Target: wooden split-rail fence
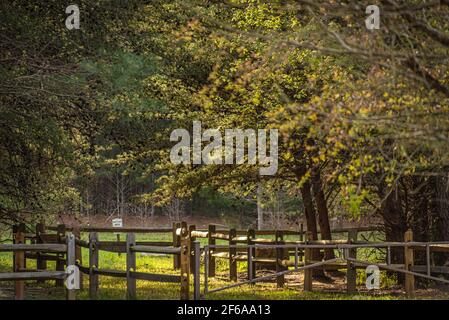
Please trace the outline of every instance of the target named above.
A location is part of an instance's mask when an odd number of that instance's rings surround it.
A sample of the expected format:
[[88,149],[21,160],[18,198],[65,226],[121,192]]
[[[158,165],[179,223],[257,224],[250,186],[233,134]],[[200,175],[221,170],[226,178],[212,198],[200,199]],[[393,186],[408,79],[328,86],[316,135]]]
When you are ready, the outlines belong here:
[[[256,230],[252,229],[242,230],[217,228],[217,225],[210,224],[207,229],[197,229],[195,225],[188,225],[189,252],[189,269],[191,273],[195,273],[195,261],[190,258],[194,253],[194,240],[201,239],[211,247],[219,243],[227,242],[227,247],[220,246],[211,250],[208,259],[208,276],[215,277],[216,259],[223,259],[229,261],[229,274],[231,281],[237,281],[237,262],[248,262],[248,256],[251,255],[251,266],[247,265],[248,273],[256,274],[257,266],[269,267],[279,272],[294,264],[289,258],[295,255],[295,250],[291,248],[280,248],[276,249],[268,248],[264,250],[263,245],[308,244],[322,244],[327,241],[305,241],[306,231],[305,233],[302,223],[297,230]],[[156,246],[171,246],[179,249],[181,245],[181,237],[178,231],[182,225],[186,226],[186,222],[174,222],[171,228],[124,228],[83,226],[76,228],[71,228],[63,225],[47,227],[52,231],[70,230],[78,235],[83,232],[96,233],[107,233],[111,232],[153,234],[171,234],[172,238],[171,242],[156,241],[139,243]],[[333,241],[340,243],[348,243],[361,232],[368,232],[381,231],[379,227],[372,226],[370,227],[344,228],[334,229],[333,234],[348,234],[348,241]],[[124,247],[125,243],[111,241],[102,243],[102,248],[115,252],[125,252],[124,248],[120,249],[120,245]],[[181,268],[181,254],[173,254],[173,266],[175,270]],[[242,244],[260,246],[250,250],[236,247]],[[282,287],[285,281],[281,274],[277,279],[278,286]],[[297,237],[297,241],[285,239],[288,237]]]
[[[282,244],[264,244],[264,247],[279,250],[294,251],[294,261],[284,260],[277,260],[278,265],[286,266],[284,270],[276,269],[276,273],[269,275],[255,276],[252,255],[248,255],[248,276],[245,280],[209,290],[208,279],[209,275],[207,271],[208,263],[211,259],[215,250],[226,248],[226,246],[214,245],[204,247],[205,255],[204,294],[212,293],[246,284],[252,284],[262,281],[267,281],[273,278],[277,278],[278,287],[284,284],[282,277],[287,274],[300,271],[304,271],[304,291],[312,291],[313,275],[315,270],[346,270],[347,293],[356,293],[357,269],[365,269],[369,266],[405,275],[405,290],[408,297],[413,297],[415,290],[415,278],[422,278],[448,284],[449,280],[444,278],[433,276],[437,274],[449,275],[449,266],[432,266],[432,253],[449,253],[449,242],[413,242],[413,232],[410,230],[405,233],[403,242],[376,242],[351,240],[321,240],[307,241],[308,234],[305,241],[289,241]],[[386,251],[386,263],[381,263],[359,260],[357,256],[360,249],[381,249]],[[392,250],[403,250],[403,263],[391,264]],[[339,256],[333,258],[314,260],[317,252],[323,257],[326,250],[339,251]],[[254,250],[258,245],[232,245],[236,250]],[[424,252],[425,264],[415,265],[416,255]],[[350,232],[350,237],[354,237],[354,232]]]
[[[127,299],[136,299],[136,280],[141,280],[180,283],[180,299],[189,299],[190,295],[189,277],[194,274],[194,298],[198,299],[200,290],[199,278],[200,256],[205,257],[205,286],[207,290],[207,278],[216,276],[216,259],[226,259],[229,264],[229,279],[234,282],[238,281],[237,262],[247,262],[247,283],[252,283],[272,277],[255,277],[259,266],[275,270],[274,276],[278,287],[282,287],[285,282],[284,275],[292,271],[304,270],[304,290],[311,291],[313,271],[317,269],[334,270],[346,269],[347,291],[351,293],[356,291],[356,270],[367,266],[367,262],[357,260],[357,250],[363,248],[385,248],[387,253],[386,264],[376,264],[383,269],[405,273],[405,288],[408,295],[413,297],[415,276],[422,276],[417,272],[425,272],[427,279],[433,279],[432,274],[437,273],[449,274],[449,268],[441,266],[431,266],[430,257],[433,252],[449,252],[449,244],[441,243],[414,243],[412,232],[406,232],[403,243],[359,241],[358,233],[368,231],[379,231],[379,228],[352,228],[333,230],[333,233],[347,233],[347,240],[311,240],[309,233],[303,231],[301,226],[299,231],[285,230],[254,230],[218,229],[216,225],[209,225],[207,229],[199,229],[184,222],[173,224],[171,228],[129,228],[69,227],[62,225],[45,227],[45,224],[37,224],[35,234],[23,232],[23,227],[15,228],[13,237],[16,250],[4,247],[3,251],[14,251],[14,276],[10,274],[0,274],[0,280],[7,279],[16,281],[16,299],[24,298],[23,281],[33,279],[40,281],[47,279],[55,279],[57,285],[61,285],[65,266],[69,264],[69,259],[74,260],[81,273],[89,277],[89,295],[92,300],[98,298],[99,276],[127,278]],[[155,274],[136,271],[136,253],[151,253],[173,255],[173,268],[179,271],[179,275]],[[126,253],[126,270],[112,270],[101,268],[99,258],[100,251]],[[136,241],[135,233],[171,234],[171,241]],[[314,260],[317,251],[323,256],[325,250],[341,251],[345,260],[320,261]],[[99,239],[100,233],[127,233],[126,241],[103,241]],[[404,264],[391,264],[391,251],[402,246],[404,251]],[[426,253],[426,265],[414,266],[414,254],[420,251]],[[26,270],[26,259],[36,259],[37,270]],[[89,249],[89,260],[87,265],[82,261],[81,248]],[[56,271],[47,271],[46,261],[56,261]],[[75,235],[73,254],[67,243],[70,234]],[[89,241],[82,240],[81,233],[89,233]],[[71,291],[67,298],[74,299],[74,292]],[[35,273],[35,277],[27,277],[31,273]],[[204,248],[199,247],[201,238]],[[26,276],[20,272],[29,272]],[[27,239],[31,243],[26,246]]]
[[[0,244],[0,252],[13,252],[13,272],[5,273],[0,273],[0,281],[14,281],[15,291],[15,300],[23,300],[25,296],[25,285],[24,281],[29,280],[35,280],[39,281],[50,280],[56,280],[57,283],[62,283],[67,278],[68,274],[63,267],[61,270],[61,265],[75,265],[75,236],[70,233],[60,238],[58,243],[42,243],[36,241],[32,243],[26,243],[27,238],[31,236],[26,233],[25,225],[19,225],[13,229],[13,244]],[[42,259],[58,261],[56,271],[49,271],[42,267]],[[26,258],[39,258],[41,264],[37,264],[37,269],[27,269],[26,262]],[[68,300],[75,300],[75,289],[66,289],[66,296]]]
[[[187,224],[183,222],[173,231],[177,246],[173,246],[173,242],[161,241],[136,241],[135,233],[155,233],[166,232],[168,229],[124,228],[115,229],[101,228],[88,228],[89,234],[89,241],[81,240],[81,233],[86,232],[86,228],[73,228],[62,225],[45,227],[45,224],[37,224],[35,233],[26,233],[24,224],[13,228],[13,244],[0,245],[0,252],[5,251],[13,252],[13,263],[14,267],[12,273],[0,273],[0,280],[9,280],[15,282],[15,299],[21,299],[25,297],[24,280],[56,280],[56,286],[63,286],[64,280],[67,276],[65,266],[76,265],[80,272],[80,284],[82,288],[82,274],[89,276],[89,298],[98,299],[99,283],[99,276],[126,278],[127,286],[126,295],[128,299],[137,299],[136,280],[144,280],[161,282],[180,283],[180,298],[184,300],[189,299],[190,257],[190,244]],[[137,253],[150,253],[171,255],[175,256],[176,266],[180,271],[179,275],[156,274],[144,272],[139,272],[136,268]],[[100,251],[126,254],[126,270],[113,270],[100,267]],[[126,241],[100,241],[98,233],[103,232],[113,232],[127,232]],[[88,249],[89,253],[88,265],[84,264],[81,252],[82,248]],[[36,259],[36,269],[26,269],[27,259]],[[47,261],[55,261],[55,271],[47,271]],[[67,299],[75,299],[74,290],[68,290]]]
[[[244,230],[231,229],[225,230],[218,230],[215,225],[209,225],[207,230],[196,230],[194,225],[189,225],[191,249],[195,240],[203,238],[207,239],[207,245],[209,248],[207,256],[207,271],[208,277],[214,277],[216,273],[216,259],[224,259],[229,261],[229,277],[231,281],[237,281],[238,276],[237,271],[237,262],[246,262],[248,278],[254,278],[259,265],[263,269],[269,268],[276,271],[277,276],[276,278],[277,286],[282,287],[286,281],[282,272],[295,265],[298,259],[304,259],[306,255],[312,254],[310,250],[299,250],[294,245],[306,244],[311,245],[320,245],[328,243],[336,243],[340,244],[349,243],[354,243],[359,233],[366,232],[377,232],[382,230],[378,227],[339,228],[332,231],[333,234],[347,234],[348,240],[335,240],[333,241],[321,240],[311,241],[309,233],[304,231],[302,224],[298,230],[256,230],[252,229]],[[194,273],[195,270],[194,261],[191,261],[191,268]],[[217,246],[218,242],[227,242],[227,246],[222,244]],[[291,257],[295,257],[295,261],[290,260]]]

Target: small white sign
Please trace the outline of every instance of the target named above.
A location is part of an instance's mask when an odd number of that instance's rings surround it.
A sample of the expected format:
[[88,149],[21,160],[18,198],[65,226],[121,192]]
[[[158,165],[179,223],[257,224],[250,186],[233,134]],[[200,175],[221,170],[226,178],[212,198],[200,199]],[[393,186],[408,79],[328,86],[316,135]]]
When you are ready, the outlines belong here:
[[[116,218],[112,220],[112,227],[117,228],[121,228],[123,227],[123,223],[122,218]],[[117,235],[118,235],[118,233],[114,233]]]
[[116,218],[112,220],[112,226],[115,227],[119,228],[123,227],[123,222],[121,218]]

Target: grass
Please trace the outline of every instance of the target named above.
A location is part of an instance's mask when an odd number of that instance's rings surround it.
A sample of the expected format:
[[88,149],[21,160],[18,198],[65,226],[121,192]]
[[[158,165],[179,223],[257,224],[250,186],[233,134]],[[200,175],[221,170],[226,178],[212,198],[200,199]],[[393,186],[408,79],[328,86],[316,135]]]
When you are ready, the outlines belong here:
[[[345,294],[344,287],[335,292],[327,292],[330,290],[324,290],[313,292],[302,292],[302,282],[298,277],[298,281],[288,281],[286,287],[281,289],[276,288],[275,282],[266,282],[253,285],[245,285],[206,295],[206,299],[216,299],[225,300],[229,299],[246,300],[259,299],[276,300],[280,299],[291,300],[301,300],[320,299],[337,300],[378,299],[387,300],[405,298],[400,294],[392,294],[385,290],[376,293],[362,292],[355,295]],[[137,280],[137,291],[138,299],[179,299],[179,284],[153,282]],[[173,256],[152,256],[137,254],[137,271],[154,273],[178,275],[179,271],[173,270]],[[100,276],[99,299],[126,299],[126,279]],[[54,287],[54,281],[48,281],[44,284],[37,284],[33,281],[27,281],[27,297],[33,299],[64,299],[64,289]],[[100,268],[120,270],[125,270],[126,260],[126,255],[100,251]],[[223,259],[217,259],[217,277],[209,279],[209,290],[231,284],[228,280],[228,261]],[[12,262],[11,253],[0,253],[0,272],[10,272],[12,268]],[[171,241],[171,235],[165,234],[153,234],[151,235],[138,235],[136,240],[147,241],[155,240],[164,241]],[[77,291],[77,299],[89,299],[88,292],[88,276],[83,276],[84,289]],[[239,277],[243,279],[246,275],[246,262],[238,262]],[[100,234],[100,240],[116,240],[116,234]],[[84,265],[88,265],[88,250],[84,248],[82,252]],[[394,280],[387,278],[383,273],[383,282],[394,286]],[[27,259],[27,268],[35,268],[35,261]],[[359,284],[364,283],[364,272],[360,271],[358,279]],[[3,282],[1,287],[13,287],[12,282]],[[47,262],[49,270],[54,270],[54,262]],[[2,296],[0,287],[0,298],[11,298],[6,294]],[[201,267],[201,274],[204,275],[204,267]],[[217,241],[217,244],[225,244],[226,242]],[[87,239],[87,234],[82,237]],[[120,240],[124,240],[123,234]],[[201,278],[202,287],[204,282]]]

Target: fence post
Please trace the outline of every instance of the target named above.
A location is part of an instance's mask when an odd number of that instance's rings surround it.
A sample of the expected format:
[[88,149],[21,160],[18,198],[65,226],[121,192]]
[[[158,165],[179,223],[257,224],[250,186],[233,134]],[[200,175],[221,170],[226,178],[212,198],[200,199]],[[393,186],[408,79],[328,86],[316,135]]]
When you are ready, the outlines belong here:
[[136,271],[136,253],[131,249],[135,244],[135,233],[128,233],[126,240],[126,268],[127,290],[127,299],[132,300],[136,299],[136,279],[132,277],[131,272]]
[[195,268],[194,266],[194,300],[200,300],[200,263],[201,253],[200,242],[198,241],[194,241],[194,259],[190,259],[194,261]]
[[195,225],[190,225],[188,228],[189,232],[190,246],[191,251],[190,266],[191,273],[195,274],[195,259],[192,259],[192,257],[194,253],[195,248],[194,243],[196,241],[196,237],[193,237],[192,235],[192,231],[195,231],[196,229]]
[[[412,298],[415,296],[414,287],[415,289],[415,280],[414,275],[410,274],[405,274],[405,289],[407,297]],[[407,247],[407,246],[403,249],[405,250],[404,254],[405,264],[405,270],[412,271],[412,268],[414,264],[414,255],[413,248],[411,247]],[[413,232],[412,230],[408,230],[404,235],[404,242],[412,242],[413,240]]]
[[[14,272],[20,272],[25,266],[25,252],[21,251],[14,251]],[[14,228],[14,244],[25,244],[25,224],[21,224]],[[15,300],[23,300],[25,297],[25,285],[24,281],[15,281]]]
[[[45,224],[43,223],[40,223],[36,224],[36,243],[41,244],[43,243],[41,236],[41,234],[45,234]],[[46,270],[47,268],[47,264],[46,260],[42,259],[42,255],[41,252],[36,252],[36,257],[37,255],[36,262],[36,266],[38,270]],[[46,281],[44,280],[37,280],[37,283],[43,283]]]
[[97,299],[98,293],[98,289],[99,285],[98,276],[95,271],[99,266],[99,253],[97,247],[98,236],[96,232],[89,233],[89,299],[93,300]]
[[[77,245],[76,246],[76,242],[75,243],[75,264],[82,266],[82,250],[81,246]],[[76,239],[82,240],[81,239],[81,235],[80,228],[78,227],[74,227],[72,231],[76,241]],[[80,272],[79,276],[80,282],[80,289],[83,289],[83,273]]]
[[[13,225],[12,228],[12,241],[14,245],[16,242],[16,234],[18,230],[18,225]],[[13,264],[13,273],[15,270],[15,255],[14,251],[12,256]]]
[[237,281],[237,262],[235,258],[237,251],[236,247],[234,247],[237,243],[231,239],[234,239],[237,235],[236,229],[232,228],[234,229],[230,229],[229,234],[229,262],[230,280],[233,281]]
[[[256,272],[256,264],[253,260],[255,257],[255,248],[251,247],[248,247],[247,253],[248,269],[248,280],[251,280],[255,278]],[[255,230],[253,229],[248,229],[247,234],[247,245],[252,247],[253,243],[253,239],[255,238]],[[251,284],[252,286],[256,283],[252,282]]]
[[189,292],[190,287],[189,283],[190,273],[190,245],[189,234],[186,223],[182,222],[181,226],[180,239],[180,268],[181,273],[180,286],[181,286],[180,291],[180,296],[181,300],[189,300],[190,293]]
[[[282,262],[284,255],[284,248],[276,247],[276,272],[280,272],[285,270],[285,267],[283,267]],[[283,239],[283,232],[279,230],[276,230],[275,235],[275,240],[276,245],[280,245],[284,244]],[[278,275],[276,278],[277,285],[278,289],[283,287],[285,283],[285,279],[284,275]]]
[[[75,235],[71,233],[67,235],[67,251],[66,260],[67,258],[66,265],[68,266],[72,266],[76,265],[76,259],[75,254],[76,256],[75,249]],[[76,298],[76,293],[75,289],[71,288],[73,289],[66,288],[66,299],[69,300],[75,300]],[[78,275],[80,274],[79,272]]]
[[[215,277],[215,271],[216,261],[214,256],[213,255],[215,248],[211,248],[209,249],[208,260],[209,258],[208,265],[208,276],[211,277]],[[216,231],[216,226],[214,225],[209,225],[208,228],[208,245],[215,245],[216,241],[213,235]]]
[[[172,227],[172,231],[173,247],[179,247],[180,245],[180,238],[177,234],[177,229],[181,226],[179,222],[173,222]],[[173,267],[175,270],[180,268],[180,256],[175,254],[173,257]]]
[[[313,269],[305,269],[304,272],[304,291],[309,292],[307,291],[312,291],[312,281]],[[309,264],[312,259],[312,250],[314,249],[309,248],[305,248],[304,251],[304,264],[305,266]],[[312,237],[311,231],[307,231],[305,237],[306,245]]]
[[[352,294],[356,293],[356,286],[357,272],[354,263],[348,261],[347,266],[347,293]],[[357,234],[358,234],[357,230],[350,230],[348,233],[348,243],[353,243],[358,240],[357,239]],[[347,249],[347,254],[349,258],[356,259],[357,257],[357,248]]]
[[[64,258],[64,254],[59,253],[57,254],[56,269],[58,271],[64,271],[65,263]],[[65,236],[66,228],[64,224],[59,224],[57,227],[58,243],[64,243],[63,238]],[[55,286],[59,287],[63,287],[64,285],[64,280],[59,279],[55,281]]]

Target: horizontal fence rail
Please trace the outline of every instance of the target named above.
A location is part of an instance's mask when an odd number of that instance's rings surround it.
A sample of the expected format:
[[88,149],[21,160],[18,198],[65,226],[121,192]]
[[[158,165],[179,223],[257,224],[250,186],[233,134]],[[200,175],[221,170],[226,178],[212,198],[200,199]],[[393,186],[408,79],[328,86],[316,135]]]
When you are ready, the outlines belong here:
[[[366,248],[381,250],[386,253],[386,262],[374,264],[384,270],[405,274],[405,289],[408,296],[413,296],[415,276],[438,281],[434,274],[449,274],[449,267],[431,265],[431,253],[449,253],[449,242],[421,242],[413,241],[413,234],[408,231],[404,237],[404,242],[386,242],[359,240],[357,236],[359,232],[381,231],[376,227],[339,228],[331,233],[348,233],[347,239],[329,240],[312,240],[309,232],[301,230],[254,230],[218,229],[216,225],[209,225],[207,229],[198,229],[184,222],[174,222],[171,228],[122,228],[82,226],[70,227],[62,225],[47,227],[42,224],[37,225],[35,234],[16,229],[14,233],[14,244],[0,244],[0,251],[13,252],[15,261],[13,273],[0,273],[0,280],[16,282],[16,298],[23,297],[23,284],[25,280],[33,280],[42,281],[54,278],[59,284],[67,277],[64,268],[70,260],[79,267],[81,274],[89,278],[89,298],[94,299],[98,298],[100,276],[116,277],[126,279],[127,285],[126,294],[128,299],[137,299],[136,280],[175,283],[179,284],[181,299],[190,299],[190,276],[193,275],[193,299],[201,299],[200,265],[204,262],[204,286],[203,295],[243,285],[275,279],[278,287],[284,287],[286,274],[300,271],[304,272],[304,291],[312,291],[312,275],[314,270],[347,270],[347,293],[356,291],[356,270],[366,268],[368,261],[357,260],[357,251]],[[139,254],[173,255],[173,267],[179,274],[159,274],[139,271],[136,267]],[[216,259],[224,259],[228,264],[230,285],[209,290],[209,279],[216,276]],[[126,254],[126,267],[122,270],[113,270],[101,267],[100,251]],[[135,241],[137,233],[169,233],[172,241]],[[109,232],[126,233],[126,241],[99,240],[99,234]],[[392,250],[404,250],[404,261],[400,263],[391,263]],[[246,262],[247,280],[236,282],[243,276],[238,274],[237,263]],[[414,251],[425,255],[426,265],[414,265]],[[26,259],[36,259],[37,268],[33,270],[26,270]],[[46,271],[46,261],[56,261],[56,271]],[[274,270],[273,274],[256,277],[258,271],[267,269]],[[329,250],[339,257],[323,260],[324,252]],[[82,249],[90,251],[87,265],[82,260]],[[88,232],[89,240],[81,240],[81,232]],[[74,292],[70,291],[67,298],[74,298]],[[199,239],[206,243],[202,248]]]
[[67,250],[67,246],[63,244],[0,244],[0,252],[8,252],[27,251],[34,252],[38,251],[55,252],[66,252]]
[[44,280],[57,279],[65,279],[67,275],[65,272],[51,271],[35,271],[33,272],[20,272],[4,273],[0,273],[0,281],[4,281],[25,280],[39,280],[46,279]]
[[[113,233],[117,232],[124,233],[171,233],[174,228],[168,227],[153,228],[143,227],[111,227],[89,226],[80,226],[76,228],[81,232]],[[331,232],[335,234],[340,233],[347,233],[353,231],[363,232],[378,231],[383,231],[383,228],[378,226],[369,226],[365,227],[360,227],[334,228]],[[294,230],[273,229],[269,230],[255,230],[256,235],[274,235],[276,232],[281,231],[286,235],[301,235],[306,233],[308,231]],[[208,229],[199,229],[194,232],[199,232],[194,236],[198,237],[202,237],[206,238],[207,236]],[[230,229],[217,229],[215,231],[219,235],[227,235],[230,233]],[[53,231],[57,231],[59,226],[47,226],[46,229]],[[247,230],[236,230],[237,235],[246,235]],[[75,227],[65,226],[65,231],[73,231]],[[35,237],[31,233],[30,236]],[[318,234],[321,232],[318,229]]]
[[163,247],[144,245],[135,245],[130,248],[132,252],[151,253],[172,254],[180,254],[181,252],[181,248],[173,247]]
[[[449,242],[421,242],[413,241],[413,234],[409,230],[404,237],[404,242],[329,241],[292,241],[282,244],[259,244],[255,243],[244,245],[236,243],[227,245],[208,245],[203,248],[205,265],[204,276],[204,295],[248,284],[252,284],[270,279],[276,278],[278,283],[283,284],[283,275],[290,273],[304,270],[304,291],[312,291],[312,270],[334,270],[347,269],[347,292],[355,291],[356,277],[351,277],[350,273],[357,269],[364,269],[370,265],[375,265],[381,269],[404,274],[406,278],[405,287],[407,295],[411,297],[414,295],[414,277],[419,277],[444,283],[449,283],[449,280],[439,278],[431,275],[432,273],[449,274],[449,267],[441,266],[436,267],[430,265],[430,254],[434,252],[448,252]],[[242,281],[210,290],[209,283],[210,272],[208,272],[210,262],[213,256],[248,262],[248,280]],[[387,249],[387,263],[380,263],[356,260],[357,250],[362,248]],[[282,256],[278,255],[273,259],[261,259],[254,256],[255,251],[262,248],[267,249],[294,251],[294,261],[290,261],[290,254]],[[255,264],[271,262],[279,266],[285,266],[284,270],[277,268],[274,274],[255,278]],[[340,251],[340,257],[323,261],[314,261],[311,254],[311,250],[328,250],[330,249]],[[390,264],[391,248],[402,248],[405,253],[405,259],[403,264]],[[426,265],[414,265],[413,250],[426,251]],[[234,255],[227,254],[233,249]],[[304,261],[299,261],[300,257],[304,257]],[[234,278],[231,273],[230,280]],[[294,267],[292,270],[287,267]]]
[[[49,280],[56,280],[57,283],[61,283],[71,275],[65,270],[64,265],[69,266],[75,266],[75,250],[76,252],[75,236],[70,233],[64,236],[64,240],[62,240],[62,234],[57,234],[52,237],[45,237],[42,233],[42,228],[36,226],[36,235],[32,237],[30,234],[25,232],[25,226],[23,225],[14,226],[13,231],[13,244],[0,244],[0,252],[9,252],[13,253],[13,272],[6,272],[0,273],[0,281],[14,281],[14,296],[16,300],[21,300],[25,298],[25,281],[32,280],[40,281]],[[26,258],[31,258],[36,259],[37,269],[26,269]],[[46,271],[46,261],[56,261],[57,271]],[[66,289],[66,298],[70,300],[75,300],[75,292],[74,288],[70,287]],[[51,243],[43,243],[42,239],[51,240]],[[54,243],[56,238],[62,243]],[[26,241],[31,241],[31,243],[26,243]]]
[[[172,231],[172,228],[156,228],[134,227],[105,227],[85,226],[81,226],[78,228],[80,232],[84,232],[111,233],[115,232],[128,233],[168,233]],[[48,226],[47,228],[48,230],[57,231],[58,226]],[[72,227],[66,227],[66,230],[71,231],[75,228]]]
[[[172,247],[173,242],[153,241],[135,241],[135,233],[127,233],[127,237],[126,242],[102,241],[98,241],[98,232],[91,232],[89,236],[89,242],[82,245],[88,245],[89,251],[89,269],[80,265],[80,270],[84,273],[89,274],[89,295],[91,299],[96,299],[98,295],[99,282],[98,275],[125,278],[127,282],[127,299],[136,299],[137,295],[136,284],[136,280],[141,280],[161,282],[176,283],[180,283],[180,299],[189,299],[189,283],[190,271],[186,268],[190,265],[189,244],[188,239],[187,224],[183,223],[179,229],[179,234],[180,240],[179,247]],[[157,274],[145,272],[140,272],[136,270],[136,262],[137,258],[136,253],[149,253],[170,255],[174,255],[180,258],[181,267],[180,275]],[[115,270],[103,269],[99,267],[99,251],[109,251],[122,253],[126,253],[126,270]]]

